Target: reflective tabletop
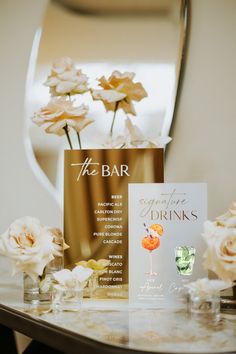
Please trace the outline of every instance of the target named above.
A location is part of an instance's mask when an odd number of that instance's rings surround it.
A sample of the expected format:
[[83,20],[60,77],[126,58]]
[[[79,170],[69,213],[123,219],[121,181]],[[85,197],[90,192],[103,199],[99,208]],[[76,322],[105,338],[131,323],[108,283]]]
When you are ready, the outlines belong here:
[[[47,327],[47,331],[56,338],[57,329],[65,331],[69,338],[71,334],[74,339],[78,338],[78,345],[81,340],[85,339],[92,344],[98,344],[109,345],[109,348],[119,349],[118,353],[133,351],[164,353],[217,353],[236,352],[236,316],[224,314],[218,316],[190,315],[185,308],[173,309],[155,309],[131,308],[125,300],[84,300],[80,312],[62,312],[54,313],[47,307],[35,308],[24,305],[22,301],[23,290],[22,285],[22,277],[11,277],[5,264],[0,263],[0,323],[2,314],[8,310],[13,314],[15,310],[17,316],[22,316],[26,322],[33,318],[35,325]],[[68,353],[74,352],[68,349]],[[27,334],[25,329],[23,333]]]

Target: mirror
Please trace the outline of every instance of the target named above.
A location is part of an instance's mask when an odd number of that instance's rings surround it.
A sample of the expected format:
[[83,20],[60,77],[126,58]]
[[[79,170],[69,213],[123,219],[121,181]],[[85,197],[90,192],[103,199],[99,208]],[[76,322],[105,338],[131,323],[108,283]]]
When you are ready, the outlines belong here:
[[[90,87],[96,88],[97,83],[96,79],[102,76],[109,77],[114,70],[135,73],[135,82],[141,82],[148,95],[141,101],[135,103],[136,116],[129,116],[130,120],[139,128],[146,137],[155,138],[159,136],[168,136],[172,122],[175,105],[185,38],[188,8],[188,2],[183,0],[127,0],[123,1],[107,0],[100,1],[90,0],[55,0],[48,3],[43,21],[41,35],[37,33],[32,52],[30,73],[31,77],[31,83],[28,87],[27,98],[27,106],[28,116],[32,116],[33,112],[46,105],[50,99],[49,88],[43,85],[49,75],[53,61],[66,56],[73,58],[76,64],[89,78]],[[39,165],[55,188],[55,192],[62,203],[63,197],[63,158],[64,150],[68,148],[66,138],[46,133],[35,125],[29,120],[29,132],[34,154]],[[89,106],[89,115],[95,122],[82,131],[83,148],[88,149],[92,148],[99,149],[103,148],[112,122],[112,112],[106,112],[103,105],[100,101],[93,101],[88,91],[79,100]],[[118,136],[125,126],[125,113],[118,109],[114,132]],[[76,147],[76,136],[72,140],[72,144]]]

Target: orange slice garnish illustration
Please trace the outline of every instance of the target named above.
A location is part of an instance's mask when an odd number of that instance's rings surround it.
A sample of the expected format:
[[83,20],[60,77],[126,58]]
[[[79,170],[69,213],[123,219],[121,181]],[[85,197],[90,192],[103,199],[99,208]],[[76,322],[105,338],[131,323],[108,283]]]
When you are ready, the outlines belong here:
[[164,232],[164,230],[162,226],[163,225],[158,224],[154,224],[150,226],[149,229],[153,230],[155,232],[160,236],[162,236]]

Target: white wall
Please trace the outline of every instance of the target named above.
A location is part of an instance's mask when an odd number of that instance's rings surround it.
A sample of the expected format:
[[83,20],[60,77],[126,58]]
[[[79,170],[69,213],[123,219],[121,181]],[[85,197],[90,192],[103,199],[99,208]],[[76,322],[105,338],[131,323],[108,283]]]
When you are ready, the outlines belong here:
[[208,182],[209,194],[209,218],[215,217],[226,209],[231,201],[236,199],[236,164],[235,160],[236,146],[236,0],[192,0],[191,30],[183,86],[179,107],[172,132],[173,140],[170,145],[167,157],[166,172],[166,180],[178,182],[204,181]]
[[[20,216],[29,215],[35,216],[41,219],[43,223],[61,227],[62,221],[62,213],[56,201],[50,194],[50,187],[47,191],[37,180],[32,170],[26,157],[24,142],[24,106],[26,78],[33,37],[42,17],[42,13],[48,0],[0,0],[0,42],[1,46],[0,63],[0,75],[1,79],[0,92],[0,186],[0,234],[4,231],[12,221]],[[24,350],[30,339],[16,333],[17,344],[20,353]],[[9,280],[11,270],[5,259],[0,257],[0,275],[9,273]],[[35,169],[35,173],[41,174]]]
[[[18,217],[26,215],[30,215],[39,217],[43,223],[57,226],[61,226],[62,222],[62,215],[58,205],[55,200],[45,188],[37,180],[30,166],[26,156],[24,142],[24,122],[25,116],[24,111],[25,89],[27,71],[33,38],[36,30],[41,20],[46,0],[21,0],[20,2],[16,0],[0,0],[0,33],[1,53],[0,78],[1,76],[0,95],[1,99],[0,110],[0,195],[1,206],[0,207],[0,233],[4,231],[11,222]],[[39,177],[41,172],[35,170]]]

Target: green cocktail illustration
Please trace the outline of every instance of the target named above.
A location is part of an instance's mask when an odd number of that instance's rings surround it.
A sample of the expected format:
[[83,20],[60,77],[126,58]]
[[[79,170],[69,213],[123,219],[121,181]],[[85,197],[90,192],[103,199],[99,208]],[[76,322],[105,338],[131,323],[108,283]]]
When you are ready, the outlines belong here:
[[188,276],[192,274],[195,257],[196,250],[194,247],[184,246],[177,246],[179,247],[175,247],[175,262],[177,267],[178,273],[182,276]]

